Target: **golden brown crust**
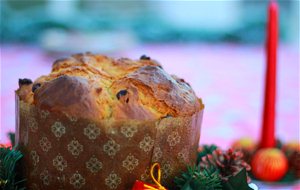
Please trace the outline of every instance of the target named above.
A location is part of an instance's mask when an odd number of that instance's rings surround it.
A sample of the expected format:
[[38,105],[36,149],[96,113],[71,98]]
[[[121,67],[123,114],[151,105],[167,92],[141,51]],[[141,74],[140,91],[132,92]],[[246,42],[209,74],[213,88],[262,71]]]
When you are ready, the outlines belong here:
[[32,85],[33,84],[30,84],[26,85],[20,85],[18,90],[16,92],[21,100],[25,101],[23,102],[32,103],[33,101]]
[[34,96],[34,104],[41,108],[56,112],[62,112],[72,116],[76,116],[80,115],[82,118],[93,119],[97,119],[101,114],[101,107],[98,107],[96,101],[97,93],[95,88],[91,87],[90,88],[91,84],[84,78],[78,77],[74,77],[65,75],[57,78],[46,83],[35,91]]
[[18,94],[22,94],[21,100],[26,97],[27,102],[35,104],[40,108],[63,112],[72,116],[92,119],[96,120],[105,119],[113,119],[117,120],[128,119],[137,119],[148,120],[171,116],[175,117],[182,116],[190,116],[201,109],[198,99],[188,83],[181,79],[175,76],[171,76],[164,71],[159,63],[151,59],[141,60],[132,60],[125,58],[117,59],[117,60],[101,55],[96,55],[89,53],[84,54],[77,54],[65,59],[61,59],[54,62],[50,75],[40,77],[34,82],[33,86],[38,86],[34,92],[22,90],[23,86],[18,90]]

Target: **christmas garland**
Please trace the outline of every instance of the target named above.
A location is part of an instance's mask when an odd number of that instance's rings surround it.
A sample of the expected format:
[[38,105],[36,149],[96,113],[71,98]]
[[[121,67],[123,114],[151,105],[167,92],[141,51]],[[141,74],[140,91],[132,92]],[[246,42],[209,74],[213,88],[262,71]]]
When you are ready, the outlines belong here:
[[181,176],[174,179],[175,184],[181,189],[184,190],[194,189],[195,190],[206,190],[210,189],[221,190],[222,188],[221,179],[219,175],[219,173],[216,169],[212,167],[206,168],[202,168],[198,165],[199,166],[188,166],[186,172],[183,172]]
[[235,151],[231,149],[223,151],[214,145],[205,145],[202,147],[200,147],[197,161],[196,166],[188,166],[187,171],[183,172],[180,177],[176,177],[174,181],[181,190],[191,190],[189,189],[198,190],[231,190],[235,189],[244,190],[253,190],[248,186],[248,182],[250,182],[250,178],[248,176],[247,171],[250,171],[250,167],[243,159],[243,154],[239,151]]

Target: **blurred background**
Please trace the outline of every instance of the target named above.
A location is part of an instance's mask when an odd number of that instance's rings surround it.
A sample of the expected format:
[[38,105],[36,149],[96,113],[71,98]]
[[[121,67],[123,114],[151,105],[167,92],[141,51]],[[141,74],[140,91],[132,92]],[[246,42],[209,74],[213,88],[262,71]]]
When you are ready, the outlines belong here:
[[[71,0],[60,1],[42,0],[21,1],[7,0],[1,0],[2,27],[2,42],[8,43],[15,42],[38,44],[49,50],[58,51],[74,51],[79,50],[112,51],[130,47],[137,44],[143,43],[206,42],[212,43],[221,42],[260,44],[264,43],[267,0],[239,0],[231,1],[227,0],[211,1],[159,1],[143,0],[139,1]],[[280,33],[282,42],[297,44],[296,40],[299,34],[299,2],[295,0],[281,0],[280,5]],[[80,48],[72,46],[84,41]]]
[[[18,78],[29,78],[34,79],[43,74],[49,73],[54,60],[74,53],[90,51],[116,57],[128,57],[136,59],[145,54],[161,62],[167,72],[175,74],[185,79],[192,85],[198,96],[202,98],[206,107],[202,126],[201,143],[214,143],[222,147],[227,147],[236,139],[246,136],[258,140],[261,126],[265,68],[265,42],[268,0],[251,0],[187,1],[153,1],[149,0],[131,1],[74,0],[64,1],[36,0],[27,1],[0,0],[1,16],[1,129],[0,142],[8,142],[7,132],[15,130],[15,105],[14,92],[18,87]],[[299,139],[299,0],[283,0],[278,2],[280,11],[280,41],[278,53],[276,135],[284,141]]]

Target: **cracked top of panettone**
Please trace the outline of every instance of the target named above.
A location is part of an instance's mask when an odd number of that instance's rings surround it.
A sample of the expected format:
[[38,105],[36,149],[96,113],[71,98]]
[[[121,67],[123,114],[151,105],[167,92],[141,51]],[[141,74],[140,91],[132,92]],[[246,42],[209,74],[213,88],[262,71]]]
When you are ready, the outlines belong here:
[[62,112],[71,116],[95,120],[112,119],[119,120],[128,119],[149,120],[172,116],[171,117],[191,116],[204,107],[188,83],[181,79],[173,75],[166,73],[160,64],[146,56],[142,56],[139,60],[133,60],[125,58],[115,59],[103,55],[86,53],[84,54],[77,54],[65,59],[59,59],[53,63],[51,74],[45,76],[41,76],[32,83],[27,79],[20,79],[17,93],[21,100],[34,105],[40,108],[55,112]]

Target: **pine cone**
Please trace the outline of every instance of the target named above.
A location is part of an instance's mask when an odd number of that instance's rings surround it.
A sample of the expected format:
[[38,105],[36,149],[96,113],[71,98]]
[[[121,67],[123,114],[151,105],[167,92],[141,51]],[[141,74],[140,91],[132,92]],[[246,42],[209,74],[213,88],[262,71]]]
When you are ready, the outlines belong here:
[[[199,164],[201,168],[207,168],[213,166],[217,168],[219,172],[221,179],[226,181],[230,178],[229,177],[233,176],[237,174],[245,167],[246,171],[250,171],[251,168],[249,164],[246,163],[243,159],[243,153],[240,151],[234,151],[231,149],[224,151],[218,149],[214,151],[213,152],[213,153],[203,157]],[[250,182],[250,179],[248,175],[247,177],[247,181]]]
[[198,165],[202,158],[203,157],[209,155],[207,154],[212,154],[213,151],[219,148],[215,145],[213,144],[211,145],[204,145],[199,147],[198,149],[197,164]]

